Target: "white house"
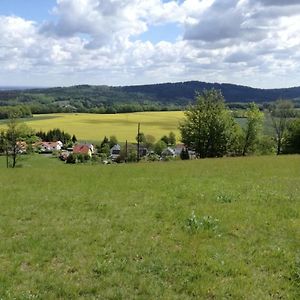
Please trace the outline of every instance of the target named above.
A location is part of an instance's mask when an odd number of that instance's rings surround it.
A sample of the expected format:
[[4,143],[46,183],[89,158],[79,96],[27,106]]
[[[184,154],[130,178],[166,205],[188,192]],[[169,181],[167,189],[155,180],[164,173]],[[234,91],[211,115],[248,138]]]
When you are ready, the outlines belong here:
[[60,141],[56,141],[58,142],[41,142],[36,145],[39,147],[41,152],[47,152],[60,151],[62,149],[63,143]]
[[118,144],[114,145],[110,150],[110,157],[113,161],[114,160],[120,156],[121,150],[121,146]]
[[169,147],[168,147],[162,151],[161,156],[164,157],[175,157],[176,155],[175,150],[173,148]]

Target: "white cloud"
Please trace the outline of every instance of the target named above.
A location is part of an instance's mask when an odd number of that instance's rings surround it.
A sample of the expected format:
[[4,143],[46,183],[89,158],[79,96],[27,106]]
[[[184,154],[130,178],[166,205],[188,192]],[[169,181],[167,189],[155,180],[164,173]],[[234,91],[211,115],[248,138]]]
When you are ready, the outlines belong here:
[[[58,0],[53,12],[57,20],[41,24],[15,16],[0,16],[0,79],[4,84],[55,85],[64,85],[80,83],[103,84],[131,84],[183,80],[222,81],[261,86],[290,85],[299,85],[300,27],[298,20],[300,12],[300,8],[296,1],[287,1],[283,6],[280,1],[256,0],[192,0],[164,2],[160,0]],[[176,42],[161,41],[157,43],[138,39],[141,33],[147,33],[148,29],[158,24],[162,26],[169,23],[176,23],[185,33],[183,38],[178,37]]]

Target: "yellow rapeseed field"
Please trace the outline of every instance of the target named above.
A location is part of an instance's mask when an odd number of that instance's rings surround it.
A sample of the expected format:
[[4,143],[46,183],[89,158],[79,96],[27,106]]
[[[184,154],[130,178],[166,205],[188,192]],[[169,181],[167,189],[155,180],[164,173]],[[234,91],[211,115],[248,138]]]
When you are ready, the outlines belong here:
[[[179,138],[178,123],[183,117],[183,112],[141,112],[137,113],[117,114],[86,114],[82,113],[66,114],[58,114],[36,115],[31,119],[25,121],[27,125],[36,130],[46,131],[55,128],[59,128],[71,134],[75,134],[78,139],[84,141],[100,141],[105,136],[115,135],[119,141],[123,142],[127,140],[130,142],[134,142],[137,132],[137,124],[141,122],[141,130],[145,135],[149,134],[158,139],[163,135],[167,134],[171,131],[175,132],[178,140]],[[5,126],[1,123],[0,128]]]

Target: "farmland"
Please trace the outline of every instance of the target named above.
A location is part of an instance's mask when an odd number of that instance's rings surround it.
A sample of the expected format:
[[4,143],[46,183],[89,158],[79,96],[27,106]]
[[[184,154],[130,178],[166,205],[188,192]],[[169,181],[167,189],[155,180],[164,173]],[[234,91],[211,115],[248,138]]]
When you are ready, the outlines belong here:
[[300,233],[300,156],[280,156],[212,159],[183,162],[129,164],[104,166],[100,165],[66,165],[53,158],[35,155],[23,158],[23,168],[5,169],[4,157],[0,158],[1,213],[0,224],[0,298],[7,299],[207,299],[299,299],[300,269],[299,237]]
[[[41,130],[46,131],[55,128],[59,128],[71,134],[75,134],[78,139],[84,141],[99,141],[105,136],[116,135],[120,141],[125,141],[126,139],[130,142],[134,142],[137,132],[137,123],[141,121],[141,131],[146,134],[150,134],[158,139],[163,135],[173,131],[179,136],[178,129],[178,122],[183,116],[183,112],[144,112],[142,113],[114,114],[58,114],[36,115],[31,119],[27,119],[26,122],[29,126],[36,130]],[[1,126],[4,127],[3,121]]]
[[[54,128],[58,128],[76,136],[80,141],[98,142],[105,136],[116,135],[119,141],[124,142],[127,140],[134,143],[137,132],[137,124],[141,122],[141,131],[147,134],[153,135],[157,139],[173,130],[179,140],[180,134],[177,126],[184,116],[183,112],[177,111],[168,112],[146,112],[115,114],[91,114],[85,113],[77,114],[67,113],[51,114],[35,115],[29,119],[21,120],[37,131],[47,131]],[[264,133],[269,135],[273,133],[270,119],[266,117],[264,124]],[[244,118],[237,118],[236,120],[240,125],[244,126],[246,122]],[[0,129],[5,128],[5,120],[0,120]]]

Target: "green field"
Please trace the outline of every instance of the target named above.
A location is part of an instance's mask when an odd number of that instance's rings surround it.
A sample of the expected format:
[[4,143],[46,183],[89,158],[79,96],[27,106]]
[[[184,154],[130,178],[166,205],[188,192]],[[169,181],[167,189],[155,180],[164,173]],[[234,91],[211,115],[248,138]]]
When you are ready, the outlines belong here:
[[[120,165],[66,165],[55,159],[35,155],[24,160],[22,168],[5,169],[4,157],[0,158],[0,234],[0,299],[300,299],[300,156],[260,157],[212,159],[185,162],[151,163]],[[197,219],[190,219],[194,210]]]
[[142,113],[114,114],[61,114],[35,115],[33,118],[26,121],[29,126],[36,130],[40,130],[47,131],[54,128],[59,128],[71,134],[75,134],[78,139],[84,141],[101,141],[105,135],[108,136],[115,135],[120,141],[125,142],[126,138],[130,142],[134,141],[137,134],[137,124],[141,122],[141,131],[146,134],[150,134],[158,139],[173,130],[179,138],[178,125],[179,120],[183,118],[183,112],[144,112]]

